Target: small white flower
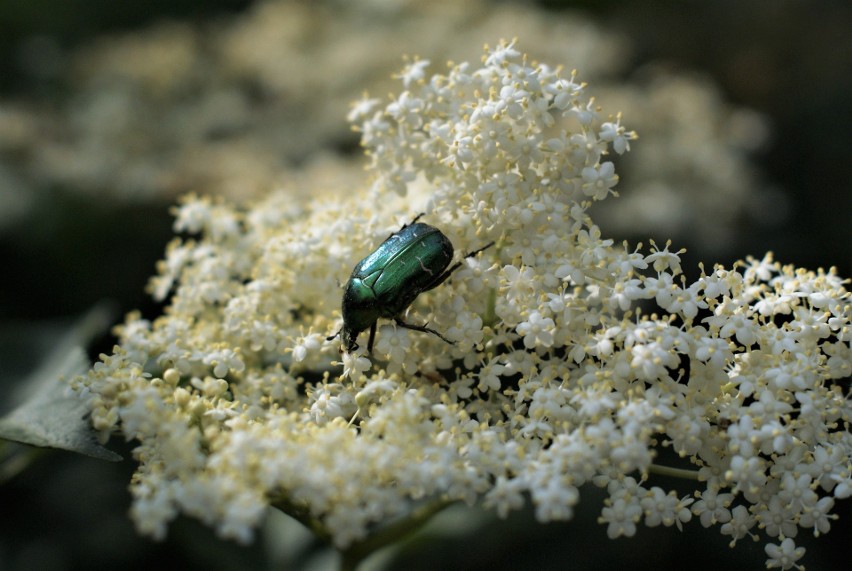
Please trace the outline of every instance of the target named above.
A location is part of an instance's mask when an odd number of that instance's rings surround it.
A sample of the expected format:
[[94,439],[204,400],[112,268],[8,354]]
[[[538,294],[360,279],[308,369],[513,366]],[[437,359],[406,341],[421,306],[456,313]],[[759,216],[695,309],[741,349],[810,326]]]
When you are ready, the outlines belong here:
[[805,548],[796,546],[792,538],[786,538],[779,544],[768,543],[765,547],[765,552],[769,558],[766,563],[767,568],[779,568],[783,570],[794,568],[804,571],[804,566],[795,563],[805,555]]
[[393,77],[401,79],[404,87],[407,89],[416,83],[423,81],[426,76],[425,71],[430,64],[430,60],[424,60],[416,59],[407,64],[403,71]]
[[619,177],[615,173],[614,164],[611,162],[605,162],[596,167],[586,167],[582,170],[583,186],[582,184],[583,191],[586,195],[596,200],[602,200],[615,191],[610,190],[618,183]]
[[541,485],[530,488],[533,503],[536,507],[536,519],[540,522],[545,522],[571,519],[573,515],[573,508],[579,500],[579,492],[575,486],[561,484],[558,479],[551,477]]
[[379,104],[381,100],[374,98],[370,98],[365,95],[365,96],[353,103],[349,113],[346,118],[351,123],[358,123],[366,120],[368,116],[370,116]]
[[485,496],[483,505],[487,508],[495,508],[499,517],[506,518],[511,510],[518,510],[522,508],[525,502],[523,492],[526,486],[520,478],[508,479],[503,476],[499,476],[494,485]]
[[349,393],[336,394],[327,388],[317,390],[312,397],[313,401],[310,408],[310,415],[313,421],[319,424],[323,424],[337,418],[351,418],[357,409],[354,396]]
[[227,347],[222,347],[206,353],[203,358],[204,363],[213,367],[213,373],[216,377],[221,378],[225,377],[231,372],[240,373],[245,369],[245,365],[238,351],[232,349]]
[[537,347],[549,347],[553,345],[553,329],[555,326],[554,320],[548,317],[544,317],[537,311],[532,311],[526,321],[520,323],[517,327],[518,333],[523,336],[524,346],[529,349]]
[[735,488],[751,494],[755,494],[766,484],[765,461],[759,457],[751,457],[747,458],[739,455],[735,455],[730,462],[730,468],[725,474],[726,480],[735,484]]
[[830,512],[834,505],[834,498],[821,498],[817,500],[815,495],[812,495],[802,507],[801,515],[799,518],[799,526],[803,528],[813,528],[815,538],[824,533],[828,533],[831,528],[831,524],[830,520],[839,518]]
[[343,353],[343,377],[357,381],[372,365],[372,364],[369,358],[358,352]]
[[389,371],[398,372],[403,368],[409,354],[409,349],[411,345],[411,335],[409,330],[395,324],[391,325],[384,325],[379,328],[375,345],[375,350],[378,354],[387,355],[390,362]]
[[699,517],[701,525],[706,528],[718,523],[724,524],[731,520],[731,511],[727,508],[733,500],[733,494],[727,493],[719,493],[712,489],[706,489],[698,495],[701,499],[695,502],[692,506],[692,512]]
[[732,539],[730,543],[731,548],[735,545],[736,541],[744,537],[749,536],[754,537],[750,530],[754,527],[756,521],[745,506],[739,505],[732,510],[732,516],[731,520],[723,524],[720,530],[723,535],[729,535]]
[[489,50],[488,54],[485,59],[485,63],[486,67],[501,67],[507,63],[508,61],[517,59],[521,54],[514,47],[516,41],[514,40],[510,42],[502,41],[492,50]]
[[629,500],[625,498],[618,498],[602,509],[601,515],[598,519],[598,523],[607,523],[607,535],[611,540],[622,536],[631,537],[636,534],[636,524],[640,521],[643,511],[638,498],[633,498]]
[[798,531],[796,520],[798,516],[798,512],[793,506],[786,504],[778,497],[772,497],[768,504],[764,504],[763,508],[756,513],[756,518],[762,528],[764,528],[766,534],[771,537],[786,537],[791,538],[796,536]]
[[688,507],[694,500],[690,498],[679,499],[673,491],[668,493],[658,487],[652,487],[646,496],[639,501],[645,513],[645,524],[651,527],[661,525],[668,526],[675,525],[682,530],[682,524],[688,522],[692,515]]
[[601,125],[599,136],[601,140],[611,144],[616,153],[621,154],[630,150],[629,141],[636,138],[636,134],[631,132],[627,132],[624,127],[620,125],[621,118],[620,114],[615,122],[606,122]]
[[670,269],[673,275],[677,275],[682,273],[680,263],[680,259],[679,255],[685,251],[671,252],[668,249],[671,244],[669,241],[662,250],[658,249],[655,243],[652,242],[652,247],[656,250],[645,258],[646,263],[651,264],[656,272],[663,272]]

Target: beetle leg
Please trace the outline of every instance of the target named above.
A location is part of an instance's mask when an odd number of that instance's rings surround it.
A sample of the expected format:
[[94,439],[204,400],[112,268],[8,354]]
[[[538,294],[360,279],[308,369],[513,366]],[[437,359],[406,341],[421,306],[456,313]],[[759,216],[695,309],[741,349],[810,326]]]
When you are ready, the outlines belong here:
[[484,251],[494,245],[496,243],[493,241],[480,248],[465,255],[464,258],[467,258],[472,257]]
[[377,322],[374,321],[370,328],[368,344],[368,354],[371,355],[372,353],[373,347],[377,326]]
[[422,291],[428,291],[437,287],[449,278],[451,274],[457,270],[463,264],[460,262],[458,262],[452,266],[441,274],[435,278],[435,280],[426,286]]
[[[428,291],[435,288],[440,285],[449,278],[451,274],[461,267],[462,263],[463,262],[459,261],[446,270],[441,274],[435,278],[435,280],[426,286],[422,291]],[[494,245],[493,241],[480,248],[465,255],[463,259],[475,256],[485,250]]]
[[331,341],[340,335],[342,331],[342,326],[336,333],[326,338],[327,341]]
[[404,225],[400,230],[400,231],[405,228],[414,224],[423,216],[426,214],[422,212],[415,216],[414,218],[411,222]]
[[398,326],[408,329],[426,333],[431,333],[437,336],[444,341],[449,344],[454,345],[455,343],[446,338],[439,332],[423,325],[419,325],[411,324],[405,322],[400,318],[398,317],[393,319]]

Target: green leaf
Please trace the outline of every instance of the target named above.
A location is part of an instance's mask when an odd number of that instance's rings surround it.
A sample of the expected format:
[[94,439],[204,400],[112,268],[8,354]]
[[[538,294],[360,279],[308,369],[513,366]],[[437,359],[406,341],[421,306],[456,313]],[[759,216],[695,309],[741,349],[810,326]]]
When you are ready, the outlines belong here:
[[[69,379],[89,369],[90,364],[83,348],[88,341],[109,326],[113,312],[104,306],[96,306],[72,326],[58,330],[54,327],[6,326],[0,333],[0,346],[6,347],[0,355],[0,382],[4,396],[0,405],[0,438],[40,447],[58,448],[109,461],[120,461],[121,457],[98,444],[87,417],[87,406],[84,400],[69,390]],[[37,364],[33,366],[28,361],[36,360]],[[22,372],[29,367],[30,373]]]

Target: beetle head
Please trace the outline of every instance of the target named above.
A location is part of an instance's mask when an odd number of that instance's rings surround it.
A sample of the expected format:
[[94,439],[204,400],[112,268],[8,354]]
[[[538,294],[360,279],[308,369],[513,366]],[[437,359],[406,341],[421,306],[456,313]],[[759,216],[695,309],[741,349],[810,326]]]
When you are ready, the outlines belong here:
[[355,331],[353,328],[344,326],[341,332],[342,345],[347,353],[351,353],[358,349],[359,346],[357,342],[357,338],[360,331]]

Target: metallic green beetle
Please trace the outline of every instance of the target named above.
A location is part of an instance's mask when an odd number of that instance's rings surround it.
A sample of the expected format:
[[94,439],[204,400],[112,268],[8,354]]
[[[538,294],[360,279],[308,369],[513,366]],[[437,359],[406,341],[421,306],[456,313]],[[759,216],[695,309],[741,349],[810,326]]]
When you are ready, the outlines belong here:
[[[372,352],[378,318],[393,319],[400,327],[434,334],[448,343],[452,343],[437,331],[422,325],[409,324],[402,320],[401,315],[420,293],[433,289],[445,281],[463,263],[459,262],[450,266],[454,253],[453,245],[440,230],[427,224],[417,222],[422,214],[389,237],[372,252],[355,266],[345,287],[342,303],[343,326],[330,340],[340,334],[346,352],[352,352],[358,348],[357,339],[359,334],[369,328],[368,352]],[[471,257],[491,246],[493,242],[465,256]]]

